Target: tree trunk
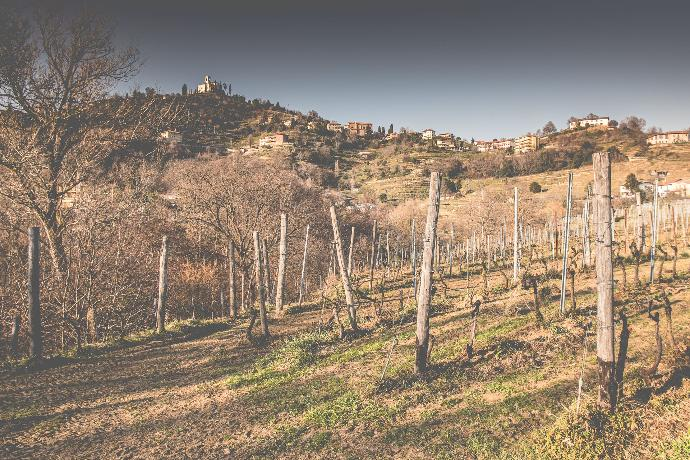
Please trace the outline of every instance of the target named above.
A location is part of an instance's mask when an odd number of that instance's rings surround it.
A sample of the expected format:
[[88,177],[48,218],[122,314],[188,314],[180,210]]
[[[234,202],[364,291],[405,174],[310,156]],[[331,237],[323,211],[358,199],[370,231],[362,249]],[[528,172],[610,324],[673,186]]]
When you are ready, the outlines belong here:
[[417,309],[416,344],[415,373],[420,374],[426,372],[429,347],[429,318],[432,299],[432,277],[436,234],[440,204],[441,176],[439,172],[432,172],[429,191],[429,200],[424,240],[423,258]]
[[163,236],[159,265],[159,284],[158,291],[157,312],[156,316],[157,322],[157,332],[161,333],[165,331],[165,322],[166,306],[168,290],[167,263],[168,236]]
[[29,231],[28,262],[28,298],[30,333],[30,358],[34,361],[40,361],[43,357],[43,343],[41,317],[40,294],[40,231],[39,227],[31,227]]
[[613,300],[613,271],[611,223],[611,169],[610,154],[606,152],[595,152],[593,158],[594,180],[594,221],[596,225],[596,255],[597,299],[597,354],[599,389],[598,402],[600,406],[614,413],[615,409],[617,391],[615,382]]
[[230,313],[233,319],[237,319],[238,315],[238,311],[235,275],[236,270],[234,253],[235,251],[234,244],[231,240],[228,245],[227,254],[228,274],[227,272],[228,280],[228,287],[227,298],[228,300]]
[[[330,211],[337,258],[340,269],[340,273],[346,302],[348,310],[348,315],[351,327],[353,331],[357,331],[358,327],[356,317],[356,308],[348,270],[346,268],[344,254],[337,215],[334,205],[330,205]],[[372,268],[374,260],[372,255]]]
[[287,254],[287,215],[283,213],[281,216],[281,223],[280,246],[279,252],[278,273],[276,283],[276,311],[281,313],[283,309],[285,277]]
[[253,234],[255,253],[255,265],[256,283],[257,297],[259,304],[260,323],[262,330],[262,334],[265,339],[269,337],[268,321],[267,318],[265,301],[266,297],[266,285],[264,279],[264,272],[263,249],[258,232],[254,230]]

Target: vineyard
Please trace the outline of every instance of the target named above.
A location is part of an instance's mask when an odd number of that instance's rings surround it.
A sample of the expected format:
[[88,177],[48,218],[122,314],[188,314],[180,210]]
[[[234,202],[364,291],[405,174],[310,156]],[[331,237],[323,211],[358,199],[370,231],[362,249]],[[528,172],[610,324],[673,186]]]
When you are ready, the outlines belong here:
[[[135,48],[117,50],[105,24],[87,13],[77,16],[37,15],[33,20],[12,11],[0,19],[0,458],[328,458],[685,459],[690,457],[690,224],[689,143],[647,146],[643,119],[629,117],[620,124],[557,130],[551,121],[542,143],[531,151],[472,151],[473,141],[445,152],[406,130],[389,145],[393,129],[332,131],[314,111],[304,115],[268,101],[226,94],[224,84],[206,79],[215,91],[165,95],[151,88],[118,95],[115,90],[139,71],[140,58]],[[277,134],[283,148],[256,148],[254,136],[289,128],[294,143]],[[187,145],[169,141],[187,136]]]

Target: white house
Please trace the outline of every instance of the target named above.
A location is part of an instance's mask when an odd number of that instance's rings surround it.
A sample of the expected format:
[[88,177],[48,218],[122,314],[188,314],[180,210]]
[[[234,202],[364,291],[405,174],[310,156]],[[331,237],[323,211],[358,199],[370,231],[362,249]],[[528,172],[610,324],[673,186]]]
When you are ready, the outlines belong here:
[[435,130],[431,129],[426,129],[422,131],[422,139],[427,140],[433,140],[435,136]]
[[578,119],[569,122],[569,128],[572,129],[580,127],[584,128],[593,127],[608,127],[610,123],[609,117],[600,117],[596,118],[586,118]]

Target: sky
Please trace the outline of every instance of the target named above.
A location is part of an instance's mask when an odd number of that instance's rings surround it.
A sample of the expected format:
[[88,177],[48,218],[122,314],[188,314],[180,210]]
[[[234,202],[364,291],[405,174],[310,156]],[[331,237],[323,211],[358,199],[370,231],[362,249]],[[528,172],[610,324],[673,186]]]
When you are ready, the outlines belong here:
[[647,125],[672,130],[690,127],[690,1],[549,0],[397,1],[298,1],[118,0],[41,0],[38,5],[63,5],[69,11],[85,5],[112,19],[120,45],[136,45],[145,61],[140,74],[123,89],[153,87],[163,92],[180,92],[183,83],[194,88],[206,75],[232,85],[232,91],[250,98],[264,98],[299,111],[315,110],[324,118],[340,121],[367,121],[380,125],[452,132],[464,138],[487,139],[517,136],[541,128],[549,119],[562,129],[570,116],[584,116],[591,112],[620,120],[632,114],[646,118]]

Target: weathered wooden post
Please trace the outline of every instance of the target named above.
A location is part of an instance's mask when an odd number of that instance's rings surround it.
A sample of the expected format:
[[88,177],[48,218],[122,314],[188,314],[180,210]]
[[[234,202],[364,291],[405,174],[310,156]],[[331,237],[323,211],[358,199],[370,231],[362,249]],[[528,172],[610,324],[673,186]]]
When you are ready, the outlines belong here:
[[423,258],[417,309],[416,344],[415,372],[419,374],[426,372],[429,349],[429,317],[432,299],[432,279],[435,243],[436,243],[436,234],[440,204],[441,176],[439,172],[432,172],[429,191],[429,200],[424,240]]
[[20,315],[16,314],[13,319],[13,323],[11,331],[10,350],[10,355],[15,359],[18,355],[18,344],[21,322]]
[[412,237],[411,246],[411,254],[412,270],[413,292],[413,296],[416,300],[417,294],[417,261],[416,238],[416,220],[413,218],[412,223],[411,239]]
[[655,259],[656,249],[658,234],[658,177],[655,181],[653,203],[652,231],[652,238],[650,250],[650,274],[649,276],[650,284],[654,284],[654,279]]
[[39,227],[31,227],[29,230],[28,261],[28,296],[30,339],[30,358],[34,361],[40,361],[43,357],[43,344],[40,301],[40,231]]
[[[356,318],[356,308],[348,270],[346,268],[344,254],[337,215],[334,204],[330,206],[330,211],[337,258],[340,269],[341,279],[345,296],[346,303],[348,310],[348,315],[351,327],[353,331],[358,331],[358,328]],[[374,261],[372,255],[372,268]]]
[[642,208],[641,197],[641,192],[636,192],[636,208],[637,212],[636,227],[636,242],[638,251],[643,252],[644,242],[644,225]]
[[[560,304],[560,308],[559,310],[561,315],[565,315],[566,283],[568,263],[567,261],[569,246],[570,227],[572,200],[573,172],[568,172],[568,184],[566,208],[566,214],[564,226],[563,251],[561,289]],[[575,293],[573,291],[573,298],[575,297]]]
[[156,321],[157,319],[156,328],[158,333],[161,333],[165,331],[165,317],[168,288],[167,266],[168,236],[163,236],[159,264],[159,281],[157,306]]
[[227,300],[228,298],[230,314],[233,319],[237,319],[238,315],[237,296],[236,290],[235,273],[236,270],[234,254],[235,251],[234,244],[231,240],[228,245],[227,253],[228,285]]
[[268,322],[266,310],[266,284],[264,280],[264,272],[263,249],[259,236],[258,231],[254,231],[253,235],[255,254],[255,271],[256,281],[257,297],[259,304],[259,308],[260,322],[262,330],[262,334],[264,338],[268,338],[270,334],[269,333]]
[[275,300],[277,313],[281,313],[283,309],[285,277],[287,254],[287,215],[282,212],[281,217],[280,244],[279,249],[278,271],[276,283],[276,295]]
[[518,217],[518,189],[516,186],[514,189],[514,221],[513,244],[513,282],[517,283],[519,275],[519,256],[518,254],[519,250]]
[[374,292],[373,291],[373,277],[374,269],[376,261],[375,256],[376,258],[376,248],[377,226],[377,221],[374,219],[372,232],[371,251],[370,266],[369,289],[370,293]]
[[587,267],[591,265],[591,251],[590,228],[590,219],[591,205],[590,192],[588,189],[587,193],[587,197],[584,203],[583,208],[581,227],[583,250],[583,266]]
[[606,408],[611,412],[615,411],[617,390],[615,378],[614,345],[613,279],[613,262],[611,228],[611,169],[610,154],[606,152],[595,152],[593,156],[594,182],[594,214],[596,237],[596,249],[597,305],[597,351],[599,390],[598,402],[601,407]]
[[451,223],[450,233],[449,254],[449,279],[450,277],[451,279],[453,270],[454,243],[455,236],[453,223]]
[[302,264],[300,281],[299,288],[299,299],[298,303],[301,308],[303,300],[305,288],[306,263],[307,257],[308,242],[309,238],[309,231],[311,225],[307,224],[305,234],[305,240],[304,247]]
[[351,277],[352,275],[352,268],[353,258],[355,239],[355,226],[351,226],[351,230],[350,243],[348,253],[348,273]]
[[265,238],[260,241],[261,245],[263,268],[263,278],[265,289],[265,300],[270,300],[273,289],[267,246],[267,242]]

